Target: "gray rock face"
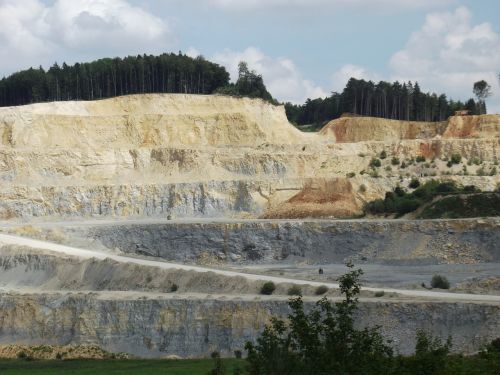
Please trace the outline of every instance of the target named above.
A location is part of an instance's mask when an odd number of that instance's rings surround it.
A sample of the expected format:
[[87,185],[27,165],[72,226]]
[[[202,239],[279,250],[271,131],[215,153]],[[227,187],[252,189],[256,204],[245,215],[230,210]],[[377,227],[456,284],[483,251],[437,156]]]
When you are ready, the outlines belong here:
[[[168,355],[178,355],[184,357],[194,357],[207,356],[212,350],[219,350],[225,355],[231,355],[233,350],[243,348],[246,341],[254,341],[271,316],[286,316],[288,309],[286,301],[274,301],[270,300],[252,301],[165,299],[123,299],[86,294],[70,295],[4,295],[0,296],[0,343],[45,344],[96,344],[109,351],[121,351],[145,357],[160,357]],[[450,334],[454,340],[454,350],[469,352],[477,351],[482,344],[496,338],[500,333],[498,323],[499,306],[458,303],[419,303],[367,302],[361,304],[357,319],[360,326],[381,324],[384,337],[394,340],[394,346],[403,353],[410,353],[414,347],[415,330],[421,327],[444,339]]]
[[260,185],[256,183],[240,181],[224,181],[220,182],[136,185],[61,186],[51,187],[13,187],[0,192],[0,219],[43,217],[103,217],[107,216],[136,217],[165,217],[170,214],[180,217],[201,217],[205,216],[220,217],[227,213],[252,212],[259,213],[262,209],[256,203],[250,194],[255,192]]
[[274,222],[252,221],[233,223],[181,223],[101,226],[80,229],[80,235],[98,240],[107,247],[113,249],[118,248],[124,252],[150,255],[176,261],[194,261],[203,253],[209,253],[215,258],[229,262],[284,261],[303,260],[328,263],[341,263],[349,259],[357,262],[368,261],[377,263],[412,264],[498,262],[500,258],[500,228],[498,219],[473,220],[399,221],[279,221]]

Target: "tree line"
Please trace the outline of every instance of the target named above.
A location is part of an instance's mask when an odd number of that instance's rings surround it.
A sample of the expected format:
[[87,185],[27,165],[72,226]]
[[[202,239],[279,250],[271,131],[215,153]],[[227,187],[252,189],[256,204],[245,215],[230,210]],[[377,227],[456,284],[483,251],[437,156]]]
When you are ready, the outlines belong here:
[[257,74],[254,70],[250,70],[246,62],[240,62],[238,68],[238,78],[236,83],[229,83],[228,85],[218,88],[214,93],[225,95],[241,97],[260,98],[276,105],[280,103],[275,99],[272,96],[268,91],[264,83],[262,75]]
[[9,106],[51,101],[78,100],[93,100],[113,97],[122,95],[144,93],[175,93],[198,94],[211,94],[218,88],[229,85],[229,75],[225,68],[219,65],[208,61],[202,57],[193,58],[180,54],[162,54],[158,56],[146,55],[131,56],[124,58],[106,58],[87,63],[77,63],[71,66],[64,63],[60,66],[56,63],[46,71],[41,66],[37,69],[32,68],[15,73],[0,80],[0,106]]
[[[64,63],[60,66],[56,63],[46,71],[42,67],[32,68],[15,73],[0,80],[0,106],[10,106],[52,101],[77,100],[93,100],[131,94],[154,93],[217,94],[261,98],[273,104],[279,104],[268,91],[261,75],[250,69],[244,61],[239,64],[239,74],[236,83],[230,83],[229,74],[224,67],[206,60],[201,56],[192,58],[179,52],[178,54],[165,53],[158,56],[148,55],[129,56],[124,58],[106,58],[86,63],[78,63],[71,65]],[[311,124],[317,128],[345,113],[409,121],[443,121],[458,110],[466,109],[472,114],[486,113],[485,99],[491,95],[491,86],[485,81],[475,82],[473,89],[477,102],[472,98],[465,102],[451,100],[444,94],[424,93],[417,82],[393,83],[381,81],[379,83],[351,78],[341,93],[335,92],[326,98],[308,99],[303,105],[285,104],[288,119],[293,123],[299,125]]]
[[426,93],[422,91],[418,83],[408,82],[404,83],[396,82],[392,83],[381,81],[379,83],[351,78],[341,93],[335,92],[326,98],[308,99],[304,105],[295,105],[287,102],[285,106],[289,120],[298,125],[313,124],[318,127],[333,119],[341,117],[344,112],[362,116],[368,116],[399,120],[416,121],[444,121],[456,111],[466,109],[472,114],[478,114],[486,112],[483,96],[479,97],[477,102],[472,98],[465,102],[451,100],[444,94]]

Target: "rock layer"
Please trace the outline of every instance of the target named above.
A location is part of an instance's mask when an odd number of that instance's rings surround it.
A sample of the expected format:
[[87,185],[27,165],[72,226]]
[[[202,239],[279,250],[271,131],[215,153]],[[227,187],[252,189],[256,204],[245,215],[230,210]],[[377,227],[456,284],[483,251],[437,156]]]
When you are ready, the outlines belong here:
[[422,264],[500,262],[500,252],[497,245],[500,241],[499,219],[471,219],[465,220],[401,221],[397,220],[375,221],[266,221],[257,221],[226,223],[182,223],[117,225],[67,228],[66,236],[70,238],[89,238],[109,249],[118,249],[127,253],[146,254],[174,261],[196,261],[207,255],[220,261],[235,262],[304,261],[322,263],[342,263],[346,261],[398,264]]
[[[284,107],[274,106],[259,100],[214,96],[150,94],[136,95],[91,102],[56,102],[0,109],[0,219],[27,219],[33,217],[156,216],[208,217],[245,214],[257,217],[268,209],[281,205],[314,179],[318,180],[344,178],[348,175],[364,173],[363,182],[354,182],[352,195],[346,199],[334,201],[327,216],[356,216],[365,200],[381,197],[397,183],[388,179],[409,174],[427,175],[450,174],[461,183],[467,179],[459,167],[444,171],[445,162],[426,169],[421,166],[402,169],[387,164],[378,175],[380,182],[368,177],[370,159],[383,151],[390,157],[413,159],[420,154],[429,158],[448,158],[456,152],[468,160],[477,159],[489,163],[486,174],[490,174],[494,162],[498,160],[500,116],[476,116],[454,117],[443,123],[418,123],[369,118],[345,118],[333,121],[318,134],[301,133],[287,121]],[[500,177],[494,173],[485,186],[492,191],[500,181]],[[296,216],[325,216],[313,207]],[[361,184],[367,185],[368,193],[362,196],[355,192]]]
[[[171,355],[186,357],[207,356],[216,349],[224,355],[232,355],[234,350],[243,348],[246,341],[253,341],[272,316],[285,316],[289,311],[286,301],[258,300],[260,301],[161,299],[125,299],[86,294],[72,295],[0,295],[0,343],[18,344],[97,345],[110,352],[124,352],[145,357],[160,357]],[[393,344],[403,353],[413,352],[416,329],[425,329],[444,339],[450,334],[454,340],[453,350],[470,353],[478,350],[482,345],[498,336],[498,315],[500,311],[498,306],[463,303],[431,303],[417,302],[411,303],[363,302],[357,315],[357,323],[362,326],[381,325],[384,337],[394,340]]]

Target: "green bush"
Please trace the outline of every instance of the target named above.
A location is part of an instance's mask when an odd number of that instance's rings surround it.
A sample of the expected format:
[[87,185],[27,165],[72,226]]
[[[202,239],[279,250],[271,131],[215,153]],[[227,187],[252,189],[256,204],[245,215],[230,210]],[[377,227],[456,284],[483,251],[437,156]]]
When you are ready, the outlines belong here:
[[383,150],[380,154],[379,156],[382,160],[387,158],[387,154],[385,150]]
[[450,160],[452,164],[460,164],[462,159],[462,156],[460,154],[454,153],[453,155],[452,153]]
[[376,168],[381,167],[381,163],[380,159],[376,158],[372,158],[374,159],[371,159],[369,166],[372,168]]
[[379,291],[375,292],[374,296],[378,298],[384,296],[385,294],[385,292],[383,291]]
[[395,157],[394,156],[391,160],[391,164],[395,166],[400,164],[400,162],[399,158]]
[[406,195],[406,191],[400,186],[399,185],[394,189],[394,193],[399,197],[402,197]]
[[17,358],[21,360],[28,361],[32,361],[33,359],[33,357],[25,352],[26,351],[22,351],[17,353]]
[[321,295],[325,294],[328,290],[328,287],[327,287],[323,285],[316,287],[316,289],[315,294],[317,295]]
[[438,183],[435,188],[435,191],[438,193],[447,193],[458,192],[459,190],[456,185],[453,181],[447,181],[439,183]]
[[274,283],[270,281],[265,283],[264,283],[261,288],[260,293],[264,295],[270,295],[275,291],[276,287]]
[[410,188],[415,189],[419,187],[420,185],[420,181],[418,179],[414,178],[410,181],[409,186]]
[[480,192],[480,189],[473,185],[468,185],[464,186],[463,189],[462,189],[464,193],[473,193]]
[[420,155],[416,157],[416,162],[421,163],[426,161],[426,160],[425,156],[422,156]]
[[350,172],[346,174],[347,178],[351,178],[355,177],[356,173],[354,172]]
[[286,293],[290,296],[301,296],[302,294],[301,288],[299,286],[295,285],[294,285],[288,289],[288,293]]
[[500,337],[491,341],[491,342],[488,346],[488,350],[500,353]]
[[444,289],[448,289],[450,288],[450,284],[446,277],[444,276],[438,275],[434,275],[432,278],[431,283],[431,287],[433,288]]
[[366,185],[362,184],[359,186],[359,190],[361,193],[365,193],[367,189]]
[[174,283],[173,283],[170,288],[171,293],[172,292],[176,292],[178,289],[178,285]]
[[417,200],[418,199],[403,197],[399,202],[399,203],[396,208],[396,212],[398,216],[401,216],[414,211],[420,207],[421,203],[421,201]]

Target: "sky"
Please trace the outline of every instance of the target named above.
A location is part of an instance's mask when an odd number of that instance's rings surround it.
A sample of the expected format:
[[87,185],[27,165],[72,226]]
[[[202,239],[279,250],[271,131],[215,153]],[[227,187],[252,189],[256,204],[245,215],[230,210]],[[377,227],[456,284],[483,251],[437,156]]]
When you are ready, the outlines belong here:
[[333,91],[341,91],[350,77],[378,80],[418,81],[424,91],[446,93],[449,98],[465,100],[473,96],[472,87],[474,82],[483,79],[491,85],[493,94],[487,101],[489,113],[500,113],[500,22],[500,1],[494,0],[141,0],[0,0],[0,77],[16,71],[41,65],[46,68],[57,62],[71,63],[89,61],[97,58],[181,51],[192,56],[201,55],[226,67],[234,80],[239,60],[247,61],[250,67],[262,75],[270,92],[279,100],[303,103],[307,98],[326,97]]

